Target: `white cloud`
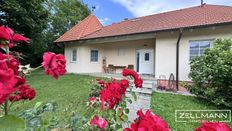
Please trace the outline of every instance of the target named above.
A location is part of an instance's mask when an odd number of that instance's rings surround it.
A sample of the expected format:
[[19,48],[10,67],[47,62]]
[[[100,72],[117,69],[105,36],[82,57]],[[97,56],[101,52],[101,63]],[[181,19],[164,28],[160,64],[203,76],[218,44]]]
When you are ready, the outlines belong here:
[[[111,0],[114,2],[122,5],[136,17],[142,16],[149,15],[162,12],[168,11],[176,9],[184,8],[193,6],[200,5],[201,1],[199,0]],[[232,5],[230,1],[232,0],[205,0],[204,2],[211,4],[221,4],[228,5],[228,4]]]
[[107,23],[110,19],[107,17],[103,18],[100,18],[99,21],[104,25],[108,24]]

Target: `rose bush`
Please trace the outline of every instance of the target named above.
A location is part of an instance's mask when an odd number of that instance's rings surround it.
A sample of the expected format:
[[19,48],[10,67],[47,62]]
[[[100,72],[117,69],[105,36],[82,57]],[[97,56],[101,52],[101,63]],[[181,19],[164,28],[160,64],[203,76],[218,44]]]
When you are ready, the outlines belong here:
[[[36,95],[36,91],[27,84],[26,79],[25,80],[23,73],[25,72],[19,73],[19,70],[22,71],[24,70],[20,69],[19,68],[20,62],[13,55],[16,53],[11,53],[9,49],[10,48],[14,46],[17,46],[18,43],[29,43],[29,38],[27,38],[19,34],[15,34],[13,30],[7,27],[1,26],[0,27],[0,47],[4,53],[0,53],[0,106],[0,110],[3,110],[5,115],[4,117],[0,117],[2,122],[3,121],[9,121],[11,117],[12,118],[15,118],[20,123],[25,123],[20,119],[16,117],[8,116],[8,112],[9,112],[11,107],[14,103],[15,102],[22,100],[30,100],[34,99]],[[55,78],[58,79],[59,75],[63,75],[67,72],[66,71],[65,67],[66,61],[63,55],[59,54],[57,55],[51,52],[48,52],[44,54],[44,60],[43,64],[42,64],[45,69],[45,74],[50,75]],[[21,128],[22,127],[26,124],[22,124]],[[16,124],[17,126],[17,123],[13,123]],[[40,67],[36,68],[37,69]]]

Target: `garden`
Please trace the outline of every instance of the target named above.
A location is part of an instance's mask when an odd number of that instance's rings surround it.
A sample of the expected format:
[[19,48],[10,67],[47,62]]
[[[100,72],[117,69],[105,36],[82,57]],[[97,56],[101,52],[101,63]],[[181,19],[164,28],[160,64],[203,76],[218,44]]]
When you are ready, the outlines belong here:
[[[14,33],[12,29],[8,27],[1,26],[0,31],[1,47],[5,53],[0,53],[0,73],[1,79],[0,87],[1,95],[0,99],[1,109],[0,128],[3,130],[50,130],[54,129],[71,130],[122,130],[126,131],[151,130],[170,131],[171,129],[176,130],[189,130],[202,131],[206,130],[227,131],[231,130],[230,125],[222,122],[213,122],[201,121],[197,124],[177,123],[174,120],[173,112],[177,109],[221,109],[196,98],[198,97],[182,96],[166,94],[154,93],[152,97],[152,108],[146,111],[140,110],[136,111],[138,116],[134,121],[128,121],[128,115],[130,111],[127,104],[133,102],[130,98],[126,96],[126,92],[127,88],[142,88],[143,81],[139,75],[134,70],[128,69],[123,69],[122,74],[126,79],[116,80],[118,79],[105,79],[73,74],[66,74],[66,62],[65,57],[61,54],[56,54],[52,52],[45,52],[43,56],[43,61],[39,67],[31,69],[28,65],[24,66],[19,64],[19,59],[9,50],[18,44],[29,43],[29,39],[19,34]],[[215,47],[211,50],[206,50],[204,58],[213,52],[215,53],[219,49],[224,47],[225,53],[221,50],[220,54],[227,53],[232,42],[225,40],[223,46],[220,44],[223,40],[216,40]],[[198,92],[198,86],[191,84],[188,88]],[[222,106],[230,106],[230,100],[223,103],[218,103]],[[195,75],[190,74],[193,78],[194,83],[198,84]],[[135,93],[132,93],[134,101],[138,98]],[[200,86],[207,88],[204,83]],[[214,83],[210,86],[212,91]],[[199,64],[192,64],[191,66],[196,66]],[[199,61],[200,58],[192,62]],[[135,86],[129,86],[133,84]]]
[[[71,0],[66,3],[62,1],[49,1],[43,6],[43,0],[37,0],[38,5],[30,1],[20,2],[14,0],[10,2],[5,0],[0,6],[0,14],[1,18],[0,25],[0,131],[63,131],[144,131],[232,131],[232,122],[200,120],[193,122],[176,122],[175,110],[231,110],[232,106],[232,99],[231,95],[232,89],[232,41],[229,39],[219,39],[215,40],[213,48],[205,50],[203,56],[197,57],[190,62],[191,70],[189,76],[193,81],[190,83],[181,83],[195,96],[186,96],[168,92],[153,92],[151,98],[151,104],[150,109],[146,110],[138,109],[134,120],[129,120],[129,115],[131,111],[128,105],[133,104],[138,98],[138,94],[131,92],[133,88],[143,89],[143,80],[139,74],[134,70],[125,68],[121,71],[122,79],[106,78],[101,78],[85,75],[67,73],[66,68],[66,59],[62,52],[62,47],[56,47],[52,42],[56,39],[59,34],[63,34],[68,29],[75,24],[75,20],[81,20],[91,13],[88,7],[76,1]],[[75,12],[78,7],[78,14],[83,14],[77,17],[70,16],[68,12]],[[31,10],[28,12],[23,8],[22,3],[26,5]],[[49,28],[45,29],[47,23],[49,23]],[[133,97],[127,96],[128,91]],[[70,23],[70,25],[64,25],[61,23]],[[68,6],[73,4],[73,8]],[[67,19],[62,18],[67,15]],[[48,7],[45,10],[44,6]]]

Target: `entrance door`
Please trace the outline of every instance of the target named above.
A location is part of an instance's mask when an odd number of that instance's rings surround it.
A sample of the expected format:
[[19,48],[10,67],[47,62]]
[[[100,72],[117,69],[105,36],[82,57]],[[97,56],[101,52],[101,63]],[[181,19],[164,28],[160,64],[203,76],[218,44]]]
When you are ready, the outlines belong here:
[[141,50],[137,50],[136,58],[137,60],[137,72],[139,72],[141,74],[154,74],[154,50],[152,49],[139,49]]

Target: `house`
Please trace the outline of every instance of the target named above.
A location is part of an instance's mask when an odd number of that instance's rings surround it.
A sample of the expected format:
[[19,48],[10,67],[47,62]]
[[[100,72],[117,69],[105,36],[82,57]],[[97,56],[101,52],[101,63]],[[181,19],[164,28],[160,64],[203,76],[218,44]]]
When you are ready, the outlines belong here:
[[92,14],[76,25],[57,39],[54,43],[63,44],[65,47],[65,56],[67,60],[67,71],[71,73],[88,73],[105,72],[104,68],[112,65],[117,68],[116,72],[120,72],[120,68],[131,66],[136,71],[142,74],[151,74],[158,78],[162,76],[168,78],[172,73],[177,81],[189,81],[188,75],[190,71],[189,61],[193,58],[202,55],[205,48],[210,48],[214,40],[218,38],[232,38],[232,7],[228,6],[201,4],[203,5],[173,11],[126,20],[104,27],[94,15]]

